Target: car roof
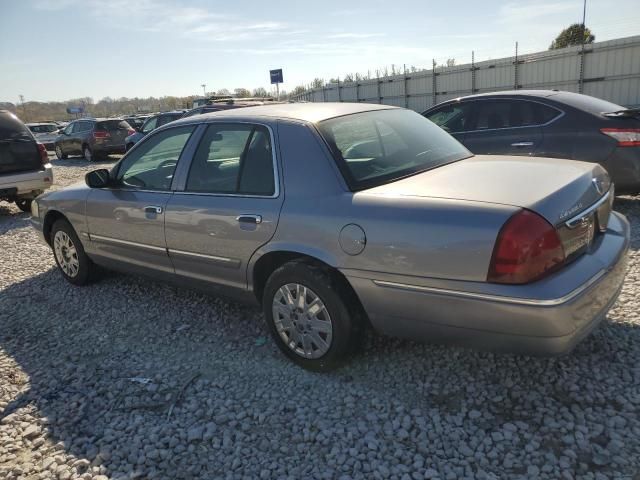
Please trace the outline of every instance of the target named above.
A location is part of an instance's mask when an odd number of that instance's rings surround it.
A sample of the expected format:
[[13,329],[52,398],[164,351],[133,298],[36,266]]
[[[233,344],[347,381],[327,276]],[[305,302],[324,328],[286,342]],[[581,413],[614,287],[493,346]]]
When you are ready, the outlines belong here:
[[24,125],[29,126],[33,126],[50,125],[55,125],[55,123],[53,122],[30,122],[32,123],[27,123]]
[[298,120],[315,123],[331,118],[368,111],[394,109],[399,108],[394,106],[362,103],[282,103],[284,104],[265,105],[224,110],[207,113],[178,120],[176,123],[188,123],[223,117],[260,118],[271,117]]
[[503,91],[498,91],[476,94],[459,97],[453,100],[471,99],[475,98],[496,97],[507,96],[505,97],[523,96],[540,97],[544,97],[544,98],[556,95],[560,93],[565,93],[558,90],[507,90]]

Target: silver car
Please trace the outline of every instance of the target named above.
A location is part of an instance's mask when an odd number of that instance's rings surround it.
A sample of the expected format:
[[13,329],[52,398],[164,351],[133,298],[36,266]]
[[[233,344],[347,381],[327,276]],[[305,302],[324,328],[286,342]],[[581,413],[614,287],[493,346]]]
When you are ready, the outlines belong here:
[[625,274],[630,225],[623,216],[611,210],[614,193],[606,171],[597,164],[526,157],[474,156],[451,136],[417,113],[394,107],[361,104],[327,103],[260,106],[185,118],[158,129],[134,146],[112,170],[90,171],[84,184],[41,195],[34,208],[33,222],[53,251],[63,277],[79,286],[91,280],[96,265],[146,274],[260,303],[275,343],[291,360],[308,369],[327,370],[339,365],[350,353],[367,325],[387,334],[421,340],[450,342],[501,351],[548,355],[567,352],[603,319],[619,294]]
[[55,123],[49,123],[27,123],[26,125],[33,134],[37,141],[45,146],[49,150],[54,150],[54,143],[59,134],[60,127]]

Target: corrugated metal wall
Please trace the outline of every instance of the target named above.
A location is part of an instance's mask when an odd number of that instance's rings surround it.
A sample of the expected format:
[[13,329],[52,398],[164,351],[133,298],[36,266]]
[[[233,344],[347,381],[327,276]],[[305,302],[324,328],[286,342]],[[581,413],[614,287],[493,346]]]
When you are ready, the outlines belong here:
[[625,106],[640,106],[640,35],[586,45],[582,55],[582,47],[574,47],[525,55],[450,67],[437,67],[433,70],[428,70],[355,82],[332,84],[297,95],[293,99],[317,102],[334,101],[380,103],[405,107],[420,111],[445,100],[475,93],[515,89],[558,89],[585,93]]

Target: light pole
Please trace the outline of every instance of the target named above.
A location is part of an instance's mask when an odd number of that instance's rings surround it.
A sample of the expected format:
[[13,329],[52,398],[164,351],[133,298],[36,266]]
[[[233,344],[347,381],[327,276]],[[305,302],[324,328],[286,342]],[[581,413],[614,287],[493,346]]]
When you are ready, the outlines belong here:
[[206,97],[206,84],[201,84],[201,86],[203,89],[203,97]]
[[26,106],[25,107],[24,97],[21,93],[19,96],[23,111],[23,121],[26,122],[27,122]]

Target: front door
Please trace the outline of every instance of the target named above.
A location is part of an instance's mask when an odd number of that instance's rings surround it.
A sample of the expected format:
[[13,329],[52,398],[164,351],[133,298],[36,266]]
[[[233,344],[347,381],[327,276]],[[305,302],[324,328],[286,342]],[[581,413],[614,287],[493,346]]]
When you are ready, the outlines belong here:
[[171,186],[176,166],[182,151],[195,127],[190,125],[164,130],[147,138],[141,145],[123,158],[114,175],[113,185],[108,188],[91,190],[87,200],[87,221],[92,254],[140,267],[168,272],[173,272],[173,267],[167,253],[164,235],[165,210],[171,196]]
[[167,205],[165,235],[169,254],[175,268],[176,274],[221,285],[244,289],[247,284],[246,274],[248,261],[257,249],[269,241],[275,232],[283,199],[280,190],[271,131],[265,126],[248,124],[212,123],[207,128],[193,158],[183,191],[175,191]]

